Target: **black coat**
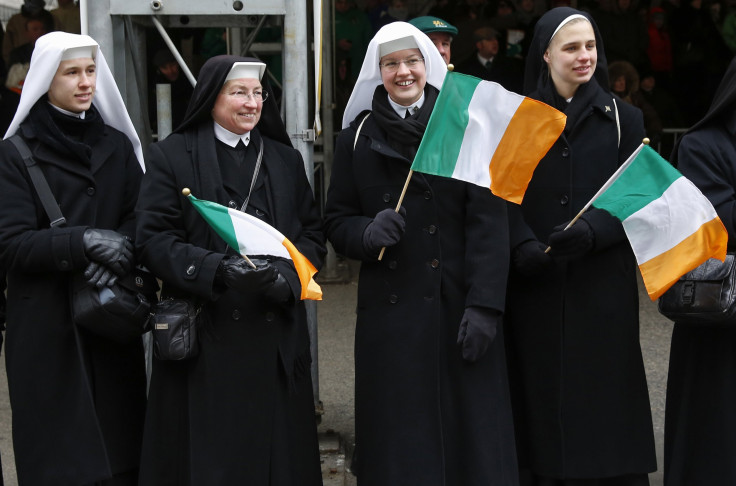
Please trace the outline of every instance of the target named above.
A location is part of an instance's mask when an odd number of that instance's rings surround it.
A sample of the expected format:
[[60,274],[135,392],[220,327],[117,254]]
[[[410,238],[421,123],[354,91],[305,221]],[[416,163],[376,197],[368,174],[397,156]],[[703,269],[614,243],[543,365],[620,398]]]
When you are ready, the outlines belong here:
[[[666,486],[681,486],[699,484],[736,484],[736,466],[732,459],[736,453],[736,425],[733,404],[736,399],[736,328],[731,324],[726,326],[690,325],[676,322],[672,336],[667,391],[665,422],[665,454],[664,477]],[[736,248],[736,121],[731,107],[727,110],[728,119],[711,120],[700,128],[683,136],[677,153],[678,167],[710,200],[728,231],[730,252]]]
[[134,210],[142,172],[130,142],[124,134],[107,126],[103,138],[92,147],[91,169],[63,156],[38,140],[29,123],[23,123],[19,132],[27,142],[42,169],[67,221],[66,226],[52,228],[30,180],[27,170],[14,146],[6,140],[0,146],[0,264],[8,270],[6,362],[13,423],[14,450],[19,482],[23,484],[82,486],[138,467],[145,403],[145,374],[142,344],[119,345],[76,330],[71,321],[69,286],[71,272],[83,271],[88,263],[82,245],[82,235],[87,227],[113,229],[132,237],[135,229]]
[[517,59],[500,56],[496,56],[491,64],[491,68],[488,69],[480,63],[476,53],[455,69],[460,73],[474,76],[484,80],[498,83],[507,90],[512,92],[521,93],[523,86],[523,63]]
[[379,211],[396,206],[411,164],[390,147],[373,114],[364,123],[354,152],[357,123],[365,117],[365,112],[339,134],[325,212],[326,234],[338,253],[361,261],[357,305],[357,321],[355,341],[357,473],[360,486],[387,486],[411,484],[426,486],[453,485],[514,485],[518,483],[502,331],[481,360],[473,364],[463,361],[457,341],[459,325],[466,305],[503,310],[508,262],[508,236],[505,203],[485,189],[456,180],[414,173],[402,205],[406,210],[406,231],[397,245],[387,248],[381,262],[362,248],[362,232]]
[[[595,232],[595,247],[592,253],[569,263],[555,262],[554,268],[534,277],[525,277],[512,269],[509,286],[506,323],[518,432],[520,462],[539,475],[558,478],[598,478],[655,471],[656,467],[652,424],[644,366],[639,341],[638,292],[635,259],[620,222],[602,210],[591,209],[583,217]],[[616,98],[621,131],[619,144],[616,121],[616,109],[611,95],[591,82],[589,88],[598,90],[574,125],[568,127],[537,167],[519,210],[511,211],[512,249],[527,240],[535,239],[546,243],[553,227],[570,221],[642,141],[644,133],[641,111]]]
[[[164,362],[154,358],[143,450],[140,484],[156,486],[242,485],[308,486],[321,484],[315,416],[310,371],[310,352],[305,307],[299,299],[300,287],[291,262],[275,262],[292,287],[296,304],[281,306],[269,302],[259,293],[241,294],[231,290],[215,291],[215,270],[228,249],[225,243],[209,226],[180,192],[187,186],[196,197],[228,205],[231,199],[218,163],[213,126],[211,119],[150,146],[147,156],[148,170],[143,180],[138,208],[137,244],[141,258],[163,282],[162,296],[181,295],[203,303],[199,356],[185,362]],[[295,149],[258,135],[256,128],[251,133],[251,150],[264,143],[263,163],[248,212],[275,226],[319,269],[326,251],[321,230],[321,222],[300,154]],[[242,198],[232,202],[240,208]]]

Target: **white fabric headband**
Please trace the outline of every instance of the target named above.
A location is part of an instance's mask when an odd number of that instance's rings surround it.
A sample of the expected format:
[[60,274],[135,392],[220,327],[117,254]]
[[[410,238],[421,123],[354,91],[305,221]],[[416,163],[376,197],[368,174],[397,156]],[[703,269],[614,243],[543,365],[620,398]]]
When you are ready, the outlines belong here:
[[585,20],[589,22],[588,18],[583,15],[579,14],[574,14],[569,16],[561,22],[555,30],[550,38],[550,42],[559,31],[559,30],[571,21],[579,18]]
[[85,46],[72,47],[67,49],[63,52],[61,57],[61,61],[83,58],[90,58],[95,59],[97,50],[97,45],[89,45]]
[[418,48],[417,42],[412,35],[410,35],[405,37],[388,41],[380,44],[379,47],[379,57],[382,57],[397,51],[401,50],[410,49],[414,49]]
[[266,67],[266,63],[256,62],[235,62],[231,68],[226,78],[226,82],[232,79],[240,79],[244,78],[261,80]]

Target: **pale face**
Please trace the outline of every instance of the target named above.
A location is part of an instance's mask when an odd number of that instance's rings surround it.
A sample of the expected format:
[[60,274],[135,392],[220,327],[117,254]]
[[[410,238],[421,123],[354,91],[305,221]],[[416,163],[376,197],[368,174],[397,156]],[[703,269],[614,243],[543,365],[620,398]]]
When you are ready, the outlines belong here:
[[450,34],[439,32],[431,32],[427,34],[427,35],[434,44],[435,45],[446,64],[450,64],[451,52],[451,46],[452,38]]
[[559,94],[566,98],[572,97],[579,86],[589,81],[593,75],[597,64],[597,53],[595,36],[591,24],[585,20],[578,21],[574,20],[562,28],[554,37],[543,57],[548,66],[550,75]]
[[499,40],[495,39],[486,39],[476,42],[476,46],[479,54],[483,57],[487,59],[495,57],[498,53],[499,49]]
[[96,68],[95,61],[91,58],[80,58],[61,61],[48,90],[48,98],[50,103],[59,108],[75,113],[82,113],[90,108],[96,87]]
[[[424,62],[417,63],[413,68],[409,68],[406,64],[402,62],[395,72],[391,72],[381,67],[381,76],[383,84],[392,100],[402,106],[409,106],[420,99],[426,83],[426,70]],[[397,51],[382,57],[379,63],[404,61],[408,59],[423,58],[422,54],[420,50],[415,48]]]
[[230,132],[241,135],[250,131],[255,127],[260,118],[263,101],[256,101],[253,96],[243,96],[258,91],[262,91],[262,86],[259,80],[252,78],[241,78],[227,81],[218,95],[216,99],[212,114],[213,120]]

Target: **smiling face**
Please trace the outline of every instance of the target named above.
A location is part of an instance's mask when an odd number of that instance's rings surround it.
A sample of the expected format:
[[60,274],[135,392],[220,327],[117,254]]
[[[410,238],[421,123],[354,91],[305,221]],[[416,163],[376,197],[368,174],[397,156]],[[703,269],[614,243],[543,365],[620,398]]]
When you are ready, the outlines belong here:
[[[385,68],[381,67],[381,76],[383,84],[392,100],[402,106],[409,106],[420,99],[426,83],[426,70],[424,62],[419,62],[410,69],[404,62],[400,62],[397,70],[393,72]],[[384,56],[379,60],[381,65],[391,62],[405,61],[409,59],[419,59],[423,57],[420,49],[403,49]]]
[[96,68],[95,61],[91,58],[79,58],[61,61],[48,90],[48,98],[50,103],[59,108],[75,113],[80,113],[89,109],[93,99],[96,86]]
[[597,64],[597,53],[595,36],[592,26],[588,21],[581,19],[575,19],[563,27],[553,38],[544,56],[544,61],[547,63],[550,75],[559,94],[565,98],[569,98],[573,96],[580,85],[588,82],[593,75]]
[[241,78],[227,81],[218,95],[216,99],[212,114],[214,121],[224,128],[233,133],[241,135],[250,131],[255,127],[260,118],[263,101],[256,101],[254,96],[242,96],[257,91],[262,91],[262,86],[259,80],[252,78]]

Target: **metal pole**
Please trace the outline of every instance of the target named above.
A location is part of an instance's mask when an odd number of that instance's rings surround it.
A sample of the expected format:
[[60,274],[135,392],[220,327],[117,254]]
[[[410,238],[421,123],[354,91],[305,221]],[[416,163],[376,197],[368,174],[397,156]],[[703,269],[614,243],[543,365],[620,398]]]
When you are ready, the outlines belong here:
[[151,16],[154,25],[162,37],[164,41],[184,73],[188,79],[192,86],[196,86],[196,80],[168,34],[160,22],[155,16]]
[[172,131],[172,119],[171,88],[171,84],[156,84],[157,117],[157,136],[158,140],[164,140]]
[[79,4],[80,8],[80,20],[81,28],[80,32],[84,35],[89,35],[88,15],[87,0],[80,0]]

